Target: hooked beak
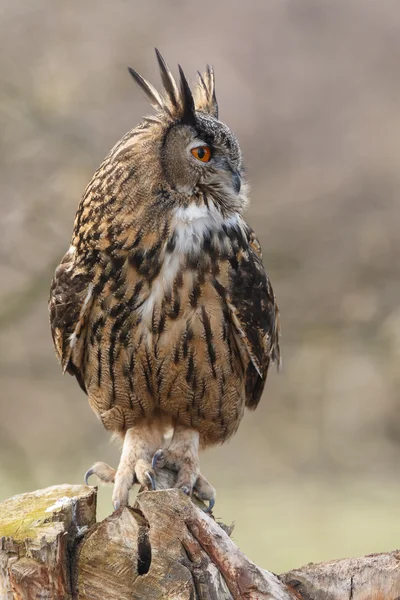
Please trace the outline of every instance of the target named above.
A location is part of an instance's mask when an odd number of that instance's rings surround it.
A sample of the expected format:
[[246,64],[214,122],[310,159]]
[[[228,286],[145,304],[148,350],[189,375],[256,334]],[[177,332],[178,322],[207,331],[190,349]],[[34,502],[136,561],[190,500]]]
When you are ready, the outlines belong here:
[[233,171],[232,176],[232,185],[235,192],[237,195],[240,191],[241,187],[241,176],[239,171]]

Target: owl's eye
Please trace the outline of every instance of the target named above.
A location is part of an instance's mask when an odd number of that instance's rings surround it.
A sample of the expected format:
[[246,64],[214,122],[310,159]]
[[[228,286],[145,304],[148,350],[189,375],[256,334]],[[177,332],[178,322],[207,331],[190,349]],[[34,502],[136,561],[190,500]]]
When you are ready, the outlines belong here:
[[211,150],[209,146],[205,145],[204,146],[200,146],[192,149],[191,150],[192,155],[199,160],[206,163],[210,160],[211,156]]

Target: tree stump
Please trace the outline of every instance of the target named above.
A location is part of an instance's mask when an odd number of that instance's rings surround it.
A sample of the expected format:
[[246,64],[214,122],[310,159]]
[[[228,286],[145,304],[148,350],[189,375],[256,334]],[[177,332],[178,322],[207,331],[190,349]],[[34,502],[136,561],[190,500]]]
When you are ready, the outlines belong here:
[[0,504],[0,600],[39,600],[71,599],[71,578],[74,572],[76,546],[83,533],[96,524],[96,490],[85,486],[61,485],[13,497]]
[[229,530],[206,514],[181,492],[175,489],[139,493],[135,507],[121,508],[99,523],[95,522],[96,488],[64,485],[16,496],[0,504],[0,600],[155,600],[160,599],[193,600],[267,600],[400,600],[400,552],[330,562],[318,565],[311,565],[277,576],[258,567],[241,552],[229,537]]

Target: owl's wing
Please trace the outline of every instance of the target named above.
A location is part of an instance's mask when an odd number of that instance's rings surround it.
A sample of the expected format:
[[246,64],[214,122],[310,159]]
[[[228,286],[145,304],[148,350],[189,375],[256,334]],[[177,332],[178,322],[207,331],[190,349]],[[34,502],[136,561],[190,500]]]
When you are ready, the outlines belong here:
[[82,389],[86,392],[80,368],[81,367],[84,344],[81,334],[87,320],[93,300],[93,286],[87,274],[75,264],[74,253],[68,251],[56,269],[50,288],[49,311],[51,330],[56,354],[61,363],[63,370],[75,375]]
[[262,262],[261,247],[255,234],[247,225],[247,251],[238,251],[232,271],[229,294],[229,306],[231,319],[238,335],[238,343],[244,348],[250,358],[246,374],[246,406],[254,410],[259,402],[265,383],[270,362],[277,361],[279,368],[280,360],[279,335],[279,311],[271,284]]

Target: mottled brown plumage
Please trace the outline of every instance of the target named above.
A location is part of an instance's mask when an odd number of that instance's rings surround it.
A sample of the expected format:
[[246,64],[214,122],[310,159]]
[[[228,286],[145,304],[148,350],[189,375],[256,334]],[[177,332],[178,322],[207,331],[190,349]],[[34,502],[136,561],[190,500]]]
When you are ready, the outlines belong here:
[[[208,66],[192,95],[182,70],[179,88],[161,56],[157,53],[165,90],[163,96],[133,70],[129,70],[156,108],[156,116],[147,118],[118,142],[94,175],[85,192],[77,212],[71,246],[57,268],[51,287],[49,307],[54,346],[64,370],[74,375],[89,398],[90,405],[108,430],[119,433],[125,442],[118,471],[96,468],[91,471],[108,480],[115,479],[114,504],[127,503],[129,489],[135,477],[141,484],[152,482],[154,470],[166,462],[179,472],[177,485],[189,493],[194,489],[198,495],[213,500],[213,490],[199,472],[197,448],[226,441],[238,428],[245,406],[254,409],[260,400],[271,359],[279,361],[279,330],[278,311],[271,285],[263,266],[259,241],[241,216],[248,200],[240,149],[230,129],[219,121],[213,70]],[[165,442],[167,430],[174,428],[173,441]],[[203,162],[205,151],[210,152],[210,159]]]

